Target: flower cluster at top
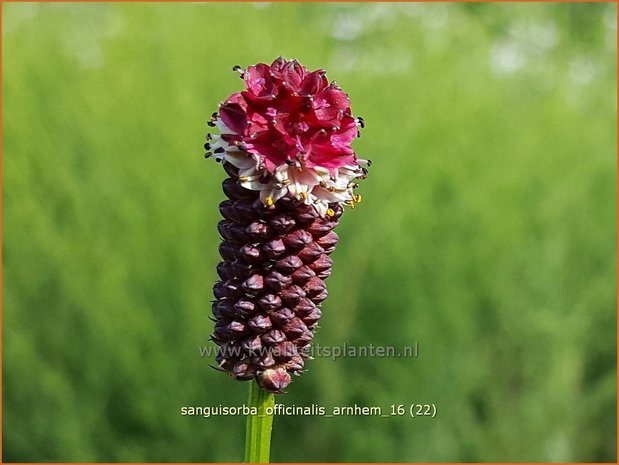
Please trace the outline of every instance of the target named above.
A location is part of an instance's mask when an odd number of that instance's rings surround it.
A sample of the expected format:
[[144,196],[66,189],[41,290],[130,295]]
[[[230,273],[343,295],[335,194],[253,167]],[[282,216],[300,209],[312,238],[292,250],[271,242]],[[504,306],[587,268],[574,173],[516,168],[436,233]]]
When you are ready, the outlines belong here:
[[324,70],[309,71],[296,60],[286,60],[280,57],[270,65],[260,63],[245,70],[238,67],[245,84],[245,90],[233,94],[221,104],[209,124],[219,130],[219,134],[208,135],[205,147],[218,161],[229,163],[238,169],[239,181],[244,188],[260,192],[260,199],[265,206],[271,207],[281,198],[289,194],[309,205],[313,205],[322,216],[333,214],[329,204],[336,203],[354,206],[361,198],[352,191],[356,186],[353,179],[366,177],[367,170],[359,165],[368,161],[358,159],[350,144],[359,134],[359,127],[363,127],[363,119],[352,117],[348,95],[334,82],[329,83]]

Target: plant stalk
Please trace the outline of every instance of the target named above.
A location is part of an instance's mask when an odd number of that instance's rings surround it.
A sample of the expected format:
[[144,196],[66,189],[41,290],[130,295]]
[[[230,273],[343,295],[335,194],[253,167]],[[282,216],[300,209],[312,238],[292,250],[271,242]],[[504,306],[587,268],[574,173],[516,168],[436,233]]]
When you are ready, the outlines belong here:
[[[270,457],[270,447],[273,418],[272,414],[275,403],[274,394],[260,388],[254,381],[250,381],[249,408],[255,407],[258,411],[257,415],[248,415],[246,424],[245,463],[269,463]],[[267,415],[267,409],[271,411]]]

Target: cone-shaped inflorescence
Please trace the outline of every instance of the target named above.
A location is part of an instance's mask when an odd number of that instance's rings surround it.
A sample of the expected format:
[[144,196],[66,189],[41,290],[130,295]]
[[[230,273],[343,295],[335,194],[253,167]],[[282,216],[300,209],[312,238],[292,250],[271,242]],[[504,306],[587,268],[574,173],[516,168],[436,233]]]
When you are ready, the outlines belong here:
[[349,145],[364,121],[351,115],[348,98],[335,83],[327,84],[324,71],[309,72],[297,62],[279,58],[271,66],[260,64],[241,71],[247,90],[227,98],[209,124],[218,127],[220,134],[207,135],[207,156],[214,154],[229,176],[223,183],[223,191],[228,198],[219,205],[224,219],[217,225],[221,236],[220,254],[223,260],[216,268],[220,279],[214,286],[213,314],[215,318],[215,329],[212,339],[219,347],[216,360],[219,367],[238,380],[255,380],[264,389],[279,394],[291,381],[291,375],[301,375],[321,313],[321,303],[328,297],[324,281],[331,273],[331,255],[339,238],[332,229],[337,225],[345,204],[354,207],[361,197],[353,193],[355,178],[365,178],[366,172]]
[[332,262],[329,255],[335,248],[338,238],[334,230],[343,207],[334,204],[332,217],[322,218],[314,208],[288,195],[279,200],[276,208],[265,208],[258,199],[258,194],[240,186],[235,168],[226,164],[230,177],[224,181],[223,188],[229,199],[220,204],[220,210],[224,218],[217,227],[223,239],[219,249],[223,260],[218,266],[219,280],[214,287],[213,313],[216,319],[213,339],[220,347],[217,359],[218,365],[239,380],[256,379],[262,388],[278,393],[290,383],[291,374],[301,374],[311,341],[321,315],[320,304],[328,296],[324,281],[330,274]]

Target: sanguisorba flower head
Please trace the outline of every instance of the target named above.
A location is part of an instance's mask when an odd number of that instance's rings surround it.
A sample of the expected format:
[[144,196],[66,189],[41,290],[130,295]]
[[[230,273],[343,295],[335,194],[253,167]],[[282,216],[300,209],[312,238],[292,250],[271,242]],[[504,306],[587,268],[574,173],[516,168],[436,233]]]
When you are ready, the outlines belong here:
[[218,266],[219,281],[214,286],[213,312],[215,319],[214,342],[219,345],[217,359],[218,367],[239,380],[255,379],[261,387],[272,392],[281,392],[291,382],[291,374],[300,375],[321,314],[320,305],[327,296],[324,280],[331,274],[331,254],[339,238],[334,231],[345,205],[354,207],[362,198],[354,192],[356,179],[365,178],[367,161],[358,159],[351,145],[364,121],[352,115],[348,95],[334,82],[329,83],[324,70],[309,71],[296,60],[289,61],[279,57],[271,65],[259,64],[243,69],[236,67],[244,81],[245,90],[233,94],[221,104],[209,124],[220,133],[207,135],[206,153],[221,162],[229,176],[223,183],[223,190],[229,199],[219,205],[224,219],[218,225],[222,240],[220,251],[223,260]]

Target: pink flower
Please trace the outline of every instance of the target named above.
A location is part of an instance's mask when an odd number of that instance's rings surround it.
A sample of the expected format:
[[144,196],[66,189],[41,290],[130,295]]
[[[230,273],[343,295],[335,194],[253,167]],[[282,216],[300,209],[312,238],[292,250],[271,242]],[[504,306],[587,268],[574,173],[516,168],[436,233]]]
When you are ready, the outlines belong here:
[[219,133],[207,135],[207,157],[213,155],[216,160],[236,168],[239,182],[243,188],[259,192],[259,200],[268,208],[273,208],[278,200],[289,196],[312,206],[323,218],[333,213],[335,204],[353,206],[362,199],[352,191],[358,185],[353,181],[365,178],[367,171],[361,164],[369,164],[368,160],[358,159],[351,145],[363,126],[363,119],[353,117],[348,96],[335,82],[329,83],[324,70],[309,71],[296,60],[286,60],[280,57],[270,65],[258,64],[245,70],[236,67],[242,74],[245,89],[229,96],[220,106],[219,110],[208,124],[217,128]]
[[329,84],[324,70],[309,71],[296,60],[288,61],[280,57],[269,66],[261,63],[250,67],[242,73],[246,90],[231,95],[220,107],[219,114],[222,121],[233,132],[222,136],[226,142],[258,157],[268,172],[272,173],[284,163],[299,162],[305,167],[310,168],[318,166],[332,170],[336,168],[356,164],[356,154],[350,146],[357,135],[358,122],[352,115],[348,96],[333,82]]

